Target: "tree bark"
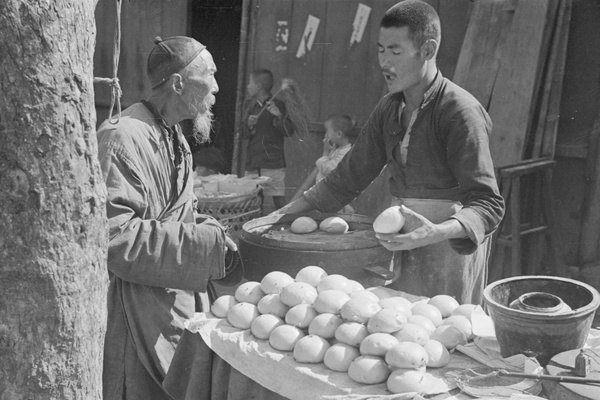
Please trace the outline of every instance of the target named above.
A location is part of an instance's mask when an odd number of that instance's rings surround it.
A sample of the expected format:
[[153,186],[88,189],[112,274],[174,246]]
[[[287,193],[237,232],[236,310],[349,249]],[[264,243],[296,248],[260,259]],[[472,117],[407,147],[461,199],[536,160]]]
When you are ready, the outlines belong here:
[[106,292],[107,284],[106,261],[107,231],[105,209],[105,190],[97,158],[93,82],[93,56],[95,41],[94,0],[49,0],[45,1],[1,0],[0,5],[0,399],[100,399],[103,338],[106,324]]

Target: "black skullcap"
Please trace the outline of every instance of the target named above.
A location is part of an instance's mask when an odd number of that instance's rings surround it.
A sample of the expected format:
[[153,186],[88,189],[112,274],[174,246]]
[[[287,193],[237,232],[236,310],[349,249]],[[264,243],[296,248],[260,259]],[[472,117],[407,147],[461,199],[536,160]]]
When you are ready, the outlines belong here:
[[153,89],[168,79],[173,73],[177,73],[191,63],[206,47],[194,39],[189,37],[181,36],[174,36],[164,40],[157,36],[154,41],[155,45],[148,58],[147,65],[147,73],[149,77],[152,89]]

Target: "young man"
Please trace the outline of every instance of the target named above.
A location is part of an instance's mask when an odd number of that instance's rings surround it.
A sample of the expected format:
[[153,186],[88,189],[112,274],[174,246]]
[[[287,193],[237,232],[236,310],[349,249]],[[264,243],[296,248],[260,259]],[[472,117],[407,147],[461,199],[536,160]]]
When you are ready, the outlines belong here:
[[259,68],[250,75],[247,92],[250,97],[249,103],[246,107],[246,113],[247,117],[244,128],[244,137],[248,140],[246,155],[245,176],[266,176],[272,179],[263,186],[262,195],[271,196],[277,210],[286,204],[285,197],[285,170],[286,164],[284,150],[284,138],[293,134],[291,122],[287,115],[284,101],[272,97],[271,91],[273,87],[273,75],[271,71]]
[[392,287],[414,294],[429,296],[443,293],[455,296],[460,303],[480,303],[486,279],[490,235],[497,227],[504,213],[504,202],[498,191],[488,141],[492,123],[484,108],[467,92],[442,76],[436,65],[436,56],[441,38],[439,17],[433,8],[423,1],[405,0],[391,7],[382,18],[379,39],[379,63],[390,93],[381,99],[375,108],[353,147],[336,169],[300,198],[282,209],[282,213],[302,212],[313,209],[328,212],[338,210],[361,193],[386,165],[390,172],[390,191],[407,219],[405,229],[399,234],[378,236],[382,245],[392,251],[405,250],[395,253],[396,269],[400,276]]
[[110,239],[108,253],[109,286],[108,301],[108,323],[104,351],[103,389],[104,399],[171,399],[162,388],[162,383],[184,328],[183,322],[196,311],[196,292],[202,292],[202,306],[207,307],[206,291],[210,281],[224,278],[238,262],[237,246],[225,234],[223,227],[213,220],[196,221],[191,153],[178,125],[183,119],[193,119],[197,134],[202,138],[208,138],[211,125],[211,110],[218,87],[215,77],[216,68],[211,55],[202,44],[188,37],[174,37],[163,40],[158,37],[148,59],[147,70],[153,91],[147,101],[135,104],[124,111],[116,124],[106,121],[98,131],[99,158],[107,189],[107,211]]

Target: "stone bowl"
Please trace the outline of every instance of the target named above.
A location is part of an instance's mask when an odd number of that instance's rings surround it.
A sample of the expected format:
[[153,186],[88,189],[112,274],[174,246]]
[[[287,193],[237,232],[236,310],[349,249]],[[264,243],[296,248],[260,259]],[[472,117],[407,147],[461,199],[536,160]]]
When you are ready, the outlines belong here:
[[[500,347],[502,358],[518,354],[535,357],[544,367],[554,355],[562,352],[583,347],[589,333],[596,309],[600,306],[600,295],[596,289],[585,283],[566,278],[546,276],[519,276],[493,282],[484,289],[484,301],[486,309],[494,323],[496,334]],[[563,312],[547,312],[548,310],[527,311],[510,307],[515,301],[527,293],[547,293],[557,297],[570,307],[571,311]]]

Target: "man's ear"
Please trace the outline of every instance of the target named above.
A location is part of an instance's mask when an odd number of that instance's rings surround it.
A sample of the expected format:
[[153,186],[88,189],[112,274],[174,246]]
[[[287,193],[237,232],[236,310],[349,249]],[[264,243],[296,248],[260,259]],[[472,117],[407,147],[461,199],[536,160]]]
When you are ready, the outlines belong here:
[[181,93],[183,89],[183,79],[181,75],[177,73],[175,73],[171,75],[170,80],[171,86],[176,93],[181,94]]
[[421,51],[424,56],[429,60],[433,59],[435,56],[437,52],[438,48],[439,45],[437,41],[433,39],[428,39],[421,47]]

